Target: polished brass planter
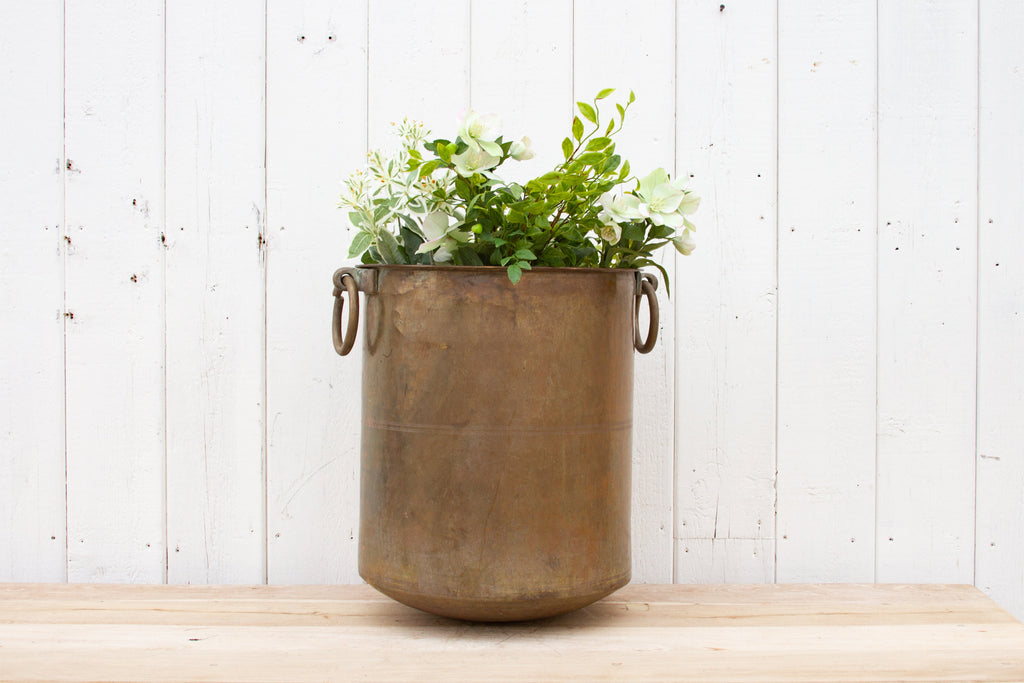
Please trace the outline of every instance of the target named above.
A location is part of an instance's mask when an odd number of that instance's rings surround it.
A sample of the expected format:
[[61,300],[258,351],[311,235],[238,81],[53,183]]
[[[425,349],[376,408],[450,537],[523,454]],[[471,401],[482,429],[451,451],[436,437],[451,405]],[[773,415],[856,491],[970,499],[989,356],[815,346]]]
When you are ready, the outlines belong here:
[[[552,616],[583,607],[628,583],[630,576],[630,483],[634,349],[650,351],[657,331],[656,279],[634,270],[537,268],[512,285],[501,267],[374,266],[339,270],[335,275],[334,341],[339,354],[352,348],[358,317],[358,291],[364,292],[361,487],[359,572],[367,582],[400,602],[440,615],[478,621],[510,621]],[[645,341],[637,330],[636,313],[645,295],[652,310]],[[343,324],[345,292],[350,305],[347,327]]]

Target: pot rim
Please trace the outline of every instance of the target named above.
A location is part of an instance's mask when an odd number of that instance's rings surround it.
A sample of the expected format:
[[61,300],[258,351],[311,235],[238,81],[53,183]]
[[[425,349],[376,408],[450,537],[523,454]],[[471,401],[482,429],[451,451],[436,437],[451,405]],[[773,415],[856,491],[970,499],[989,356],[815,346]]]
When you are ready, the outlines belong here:
[[[508,269],[504,266],[421,265],[417,264],[358,264],[355,268],[369,270],[378,270],[389,269],[413,271],[428,271],[494,273],[505,273]],[[611,274],[619,273],[630,274],[636,274],[640,269],[634,268],[588,267],[561,267],[539,266],[523,271],[523,276],[533,273],[566,273]]]

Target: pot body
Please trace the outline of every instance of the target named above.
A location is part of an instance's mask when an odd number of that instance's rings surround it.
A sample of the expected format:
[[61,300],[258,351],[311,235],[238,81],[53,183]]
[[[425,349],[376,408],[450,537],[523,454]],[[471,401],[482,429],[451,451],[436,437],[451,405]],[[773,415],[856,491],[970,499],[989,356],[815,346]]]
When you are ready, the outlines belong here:
[[535,269],[513,286],[502,268],[371,266],[375,282],[365,296],[359,572],[368,583],[400,602],[440,615],[478,621],[511,621],[552,616],[580,608],[627,584],[630,577],[630,491],[634,326],[636,270]]

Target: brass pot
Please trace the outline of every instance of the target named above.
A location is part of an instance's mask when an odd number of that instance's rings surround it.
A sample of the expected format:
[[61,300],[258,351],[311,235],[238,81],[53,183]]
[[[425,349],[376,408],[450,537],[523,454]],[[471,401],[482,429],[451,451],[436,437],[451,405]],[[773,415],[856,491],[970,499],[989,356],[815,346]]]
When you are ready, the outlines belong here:
[[[585,606],[628,583],[630,576],[630,484],[634,347],[646,353],[653,346],[657,328],[656,279],[635,270],[536,268],[513,286],[502,267],[366,266],[335,273],[334,339],[339,354],[352,348],[358,317],[357,289],[365,293],[359,573],[369,584],[400,602],[439,615],[477,621],[511,621],[553,616]],[[652,318],[645,343],[640,340],[636,318],[643,295],[648,297]],[[350,303],[348,328],[342,333],[343,291]]]

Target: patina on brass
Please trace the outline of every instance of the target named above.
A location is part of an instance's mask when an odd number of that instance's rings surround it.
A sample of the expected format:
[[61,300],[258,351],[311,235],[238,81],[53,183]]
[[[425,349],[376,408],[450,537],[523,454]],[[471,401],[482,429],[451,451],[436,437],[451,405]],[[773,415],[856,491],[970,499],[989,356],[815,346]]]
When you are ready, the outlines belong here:
[[[351,306],[345,335],[340,331],[343,304],[336,304],[333,330],[338,353],[351,346],[358,315],[354,286],[365,294],[359,572],[367,582],[400,602],[440,615],[478,621],[510,621],[552,616],[583,607],[628,583],[630,576],[630,488],[633,350],[653,346],[657,320],[654,278],[633,270],[540,268],[527,272],[515,286],[500,267],[370,266],[336,272],[335,296],[346,292]],[[641,341],[635,319],[643,295],[652,306],[647,342]]]

